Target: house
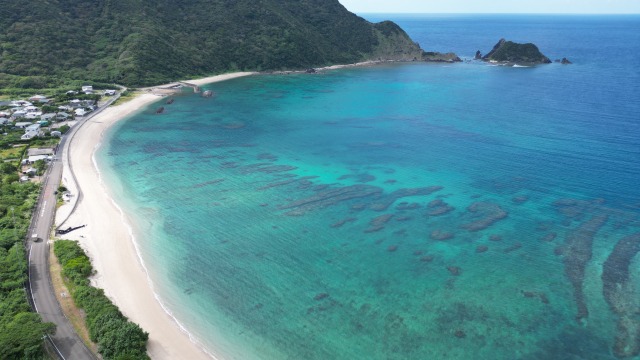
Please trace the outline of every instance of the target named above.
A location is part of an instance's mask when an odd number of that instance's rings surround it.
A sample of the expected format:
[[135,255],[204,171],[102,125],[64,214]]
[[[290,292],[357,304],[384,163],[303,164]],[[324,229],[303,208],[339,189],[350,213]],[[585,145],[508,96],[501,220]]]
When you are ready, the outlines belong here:
[[114,96],[116,94],[116,90],[105,90],[105,93],[104,91],[105,96]]
[[21,136],[22,141],[23,140],[30,140],[35,137],[38,137],[40,134],[40,129],[41,125],[37,123],[35,124],[31,124],[25,128],[25,134]]
[[25,182],[29,181],[29,177],[27,176],[23,176],[21,177],[20,178],[20,182]]
[[84,85],[86,86],[82,86],[82,92],[86,94],[92,94],[93,92],[93,87],[89,85]]
[[33,139],[33,138],[38,136],[39,132],[27,132],[21,136],[21,140],[29,140]]
[[40,120],[43,121],[52,121],[56,119],[57,118],[57,114],[55,113],[48,113],[40,116]]
[[77,99],[74,99],[69,101],[69,106],[70,104],[71,108],[75,108],[74,109],[82,106],[82,104],[81,100]]
[[36,95],[29,98],[29,101],[35,102],[46,103],[50,101],[45,97],[47,96],[41,95]]
[[0,117],[0,125],[4,125],[8,124],[9,120],[9,119],[2,117]]
[[32,106],[33,104],[27,101],[23,100],[15,100],[11,102],[11,106],[16,107],[21,107]]
[[51,131],[51,133],[50,133],[52,137],[61,137],[62,135],[63,134],[59,131],[55,130],[56,131]]
[[10,116],[14,119],[22,118],[27,114],[26,111],[20,110],[13,112],[12,116]]
[[30,120],[34,120],[39,116],[38,113],[34,112],[30,112],[26,114],[25,113],[24,118]]
[[56,114],[56,117],[58,121],[63,121],[68,119],[71,115],[65,112],[60,112]]
[[71,91],[67,91],[66,94],[69,95],[75,95],[79,93],[77,91],[69,90]]
[[85,109],[83,108],[78,108],[74,110],[76,116],[83,116],[87,113]]
[[28,132],[35,131],[39,132],[40,130],[41,125],[38,123],[34,124],[30,124],[29,126],[25,127],[25,132]]
[[32,122],[17,122],[13,125],[17,128],[23,128],[23,129],[27,127],[28,126],[32,125]]
[[33,156],[29,156],[27,159],[23,160],[23,165],[34,164],[36,161],[43,160],[46,162],[50,162],[52,160],[52,156],[50,155],[35,155]]
[[73,107],[71,106],[62,105],[64,106],[59,106],[58,109],[64,111],[69,111],[73,109]]
[[33,176],[37,174],[37,170],[34,168],[30,168],[25,171],[22,173],[29,176]]

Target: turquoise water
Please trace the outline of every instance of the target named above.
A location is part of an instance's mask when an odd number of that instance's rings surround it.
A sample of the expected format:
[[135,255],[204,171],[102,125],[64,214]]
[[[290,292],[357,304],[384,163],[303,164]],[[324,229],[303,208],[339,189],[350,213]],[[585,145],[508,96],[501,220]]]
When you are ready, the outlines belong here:
[[[493,67],[471,61],[455,65],[401,64],[339,70],[315,74],[253,76],[207,86],[217,94],[209,99],[186,93],[176,96],[174,104],[157,104],[113,129],[98,158],[119,201],[134,220],[140,248],[159,294],[178,320],[208,348],[231,359],[608,359],[637,356],[640,349],[637,236],[640,231],[640,159],[639,82],[640,17],[416,17],[395,18],[426,49],[430,38],[463,55],[493,46],[496,28],[509,39],[535,41],[550,58],[569,57],[575,64],[517,68]],[[604,57],[597,44],[603,44],[612,56]],[[495,26],[482,38],[488,20]],[[160,105],[167,109],[163,115],[153,114]]]

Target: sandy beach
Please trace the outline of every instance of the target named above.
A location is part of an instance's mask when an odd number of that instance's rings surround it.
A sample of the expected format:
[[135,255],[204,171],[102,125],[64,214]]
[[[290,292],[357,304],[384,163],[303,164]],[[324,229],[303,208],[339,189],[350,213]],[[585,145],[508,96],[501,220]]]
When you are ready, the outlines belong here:
[[[56,225],[64,222],[64,226],[87,224],[87,227],[74,231],[64,238],[78,240],[91,258],[97,274],[93,280],[95,286],[102,288],[126,316],[138,324],[149,333],[148,352],[153,359],[216,359],[215,355],[206,352],[183,331],[178,324],[163,308],[153,292],[152,286],[145,268],[137,253],[127,215],[123,213],[110,197],[94,164],[93,155],[101,142],[106,130],[120,120],[133,114],[148,105],[161,99],[163,92],[148,88],[135,98],[122,104],[108,108],[83,124],[74,135],[68,145],[69,157],[63,159],[64,166],[63,183],[72,192],[71,201],[60,208],[56,215]],[[187,81],[192,84],[201,85],[253,74],[254,73],[234,73]],[[168,88],[168,84],[156,88]],[[78,187],[83,195],[78,196]]]

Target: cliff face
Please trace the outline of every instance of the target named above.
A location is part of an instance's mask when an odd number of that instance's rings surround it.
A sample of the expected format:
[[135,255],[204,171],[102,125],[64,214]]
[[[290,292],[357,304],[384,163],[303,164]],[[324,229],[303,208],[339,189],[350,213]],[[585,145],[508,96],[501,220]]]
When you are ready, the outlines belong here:
[[398,26],[390,22],[372,24],[348,11],[336,0],[57,0],[32,0],[26,12],[21,2],[10,2],[0,9],[0,44],[1,48],[0,73],[24,76],[53,76],[136,85],[156,84],[180,78],[237,70],[274,70],[303,68],[376,59],[423,60],[423,51]]
[[488,61],[492,61],[514,63],[534,64],[551,63],[550,59],[543,55],[539,50],[537,46],[531,43],[521,44],[508,41],[501,39],[493,48],[490,52],[485,55],[482,59]]

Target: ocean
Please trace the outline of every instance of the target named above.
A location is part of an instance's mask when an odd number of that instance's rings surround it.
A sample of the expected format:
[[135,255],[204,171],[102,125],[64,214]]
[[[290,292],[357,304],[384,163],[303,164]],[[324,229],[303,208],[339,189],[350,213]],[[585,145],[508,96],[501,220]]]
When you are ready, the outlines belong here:
[[[204,346],[226,359],[637,359],[640,347],[640,192],[640,16],[496,15],[364,15],[369,21],[394,20],[426,50],[456,53],[466,61],[455,64],[400,63],[326,71],[316,74],[260,75],[204,86],[216,94],[209,99],[184,91],[170,104],[159,102],[112,128],[96,158],[117,202],[131,215],[139,247],[160,298],[173,315]],[[500,38],[534,43],[551,59],[569,58],[573,65],[554,64],[514,68],[471,61],[477,49],[486,54]]]

